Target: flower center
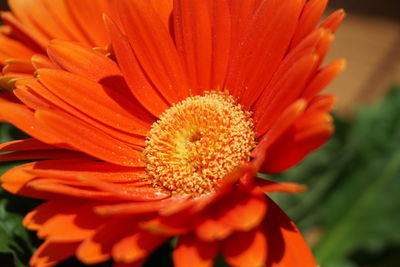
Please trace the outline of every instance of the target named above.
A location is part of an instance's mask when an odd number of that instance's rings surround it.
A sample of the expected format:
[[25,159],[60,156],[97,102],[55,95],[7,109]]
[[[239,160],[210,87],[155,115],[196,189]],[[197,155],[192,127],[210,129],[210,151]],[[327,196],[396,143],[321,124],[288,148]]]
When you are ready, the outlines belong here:
[[163,113],[158,121],[153,124],[149,133],[144,152],[147,159],[147,170],[153,178],[154,186],[164,188],[174,193],[197,195],[213,192],[218,186],[220,181],[237,167],[250,158],[250,152],[255,146],[254,129],[250,111],[243,111],[242,106],[236,103],[233,97],[224,93],[210,92],[202,96],[190,97],[174,105]]

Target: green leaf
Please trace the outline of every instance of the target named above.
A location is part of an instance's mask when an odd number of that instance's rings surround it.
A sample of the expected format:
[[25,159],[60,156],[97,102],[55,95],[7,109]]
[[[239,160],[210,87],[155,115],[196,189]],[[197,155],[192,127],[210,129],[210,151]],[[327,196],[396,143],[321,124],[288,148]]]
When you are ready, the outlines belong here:
[[0,193],[0,253],[7,253],[12,255],[16,266],[18,267],[22,266],[26,266],[31,254],[33,253],[35,248],[31,234],[23,227],[21,223],[23,216],[27,211],[28,202],[27,199],[20,199],[5,192],[1,188]]
[[375,253],[383,249],[389,244],[400,244],[400,233],[397,228],[400,223],[400,200],[397,196],[400,191],[400,182],[399,178],[400,170],[400,90],[395,88],[382,103],[371,108],[366,108],[360,111],[349,134],[349,145],[352,155],[347,164],[352,169],[344,168],[341,174],[343,178],[335,191],[325,202],[321,211],[323,219],[322,223],[326,233],[316,248],[316,256],[322,263],[343,258],[358,249],[370,251]]

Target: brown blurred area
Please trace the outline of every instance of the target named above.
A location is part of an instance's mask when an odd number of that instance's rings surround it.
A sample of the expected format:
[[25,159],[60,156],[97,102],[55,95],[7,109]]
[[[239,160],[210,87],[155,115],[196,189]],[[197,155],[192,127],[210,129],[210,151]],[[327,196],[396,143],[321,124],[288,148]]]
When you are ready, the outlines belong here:
[[[347,17],[337,33],[331,50],[327,58],[327,62],[336,58],[346,58],[348,63],[346,71],[330,85],[326,92],[333,93],[338,96],[338,101],[336,107],[337,114],[347,117],[351,117],[356,107],[362,104],[373,102],[380,99],[394,83],[400,83],[400,0],[330,0],[329,4],[328,13],[336,9],[341,8],[345,9]],[[6,10],[6,0],[0,0],[0,6],[1,10]]]
[[8,6],[7,4],[7,0],[1,0],[0,3],[0,10],[7,10]]
[[339,98],[336,107],[337,114],[347,117],[350,117],[358,106],[377,101],[387,92],[393,84],[400,83],[400,0],[331,0],[329,4],[329,11],[343,7],[348,15],[336,35],[334,43],[328,56],[327,61],[340,57],[346,58],[347,62],[347,68],[344,73],[328,87],[327,92],[336,94]]

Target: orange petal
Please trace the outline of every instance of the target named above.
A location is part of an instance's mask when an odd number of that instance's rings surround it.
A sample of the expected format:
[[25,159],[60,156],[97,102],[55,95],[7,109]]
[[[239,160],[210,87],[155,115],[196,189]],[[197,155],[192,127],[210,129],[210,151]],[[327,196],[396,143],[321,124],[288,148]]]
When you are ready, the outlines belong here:
[[[35,9],[35,1],[31,0],[9,0],[8,3],[11,9],[16,16],[17,17],[13,19],[17,21],[11,25],[18,29],[34,40],[42,47],[46,46],[50,38],[50,36],[41,29],[42,28],[36,24],[40,21],[39,17],[35,17],[31,11]],[[37,10],[36,13],[44,11],[42,10]],[[9,21],[7,21],[7,24],[10,25]]]
[[[14,9],[19,17],[25,24],[30,23],[28,24],[36,34],[40,33],[47,37],[49,40],[53,38],[69,39],[72,37],[67,30],[69,25],[64,25],[61,23],[59,23],[59,18],[66,15],[64,9],[59,9],[56,14],[52,13],[50,8],[52,5],[47,2],[60,2],[58,1],[50,1],[42,0],[36,1],[28,0],[24,2],[24,6],[20,5],[17,10]],[[58,8],[62,8],[64,6],[58,5]],[[21,19],[20,15],[24,15],[25,17]],[[11,0],[11,2],[18,2],[20,1]]]
[[165,237],[150,234],[146,232],[138,230],[138,231],[126,236],[117,242],[112,248],[112,255],[114,260],[118,262],[132,263],[143,259],[150,255],[150,253],[154,250],[165,241],[168,239]]
[[30,88],[23,86],[18,86],[18,88],[14,90],[13,91],[13,92],[18,99],[28,107],[32,109],[47,109],[51,108],[51,104],[50,104],[45,100],[39,96],[36,95]]
[[143,70],[157,89],[168,102],[172,104],[184,99],[189,96],[189,86],[182,62],[178,54],[174,43],[170,35],[168,30],[164,25],[159,15],[149,1],[140,1],[136,0],[132,1],[121,0],[115,2],[118,9],[120,18],[129,42],[133,49]]
[[345,69],[346,65],[346,61],[342,59],[340,59],[332,62],[326,66],[316,74],[307,87],[304,91],[302,97],[308,100],[312,97],[319,93],[335,78]]
[[36,139],[32,138],[26,138],[28,139],[17,140],[8,142],[1,144],[0,145],[0,151],[17,151],[36,150],[57,149],[57,147],[50,145],[44,143]]
[[119,130],[140,135],[146,135],[149,129],[150,125],[141,121],[141,120],[121,107],[122,106],[109,96],[104,88],[99,84],[88,80],[77,75],[74,75],[64,71],[48,69],[42,69],[37,71],[39,81],[47,88],[56,95],[60,97],[84,113],[94,118]]
[[260,190],[265,193],[275,192],[294,193],[299,193],[303,192],[308,188],[304,185],[298,184],[297,183],[285,182],[280,183],[271,181],[269,180],[261,179],[261,178],[255,180],[255,185],[257,188],[257,190]]
[[337,96],[328,94],[329,95],[318,95],[314,97],[310,100],[309,107],[308,109],[311,110],[318,110],[324,112],[329,112],[333,109],[334,105],[336,102],[336,97]]
[[[58,30],[52,33],[52,39],[57,38],[61,38],[65,40],[75,40],[83,44],[91,45],[90,41],[87,37],[83,30],[73,16],[70,11],[67,5],[67,1],[63,0],[39,0],[43,4],[37,8],[42,8],[47,14],[51,20],[51,23],[56,25],[62,32],[63,30],[67,38],[62,38]],[[100,17],[102,13],[98,13],[98,17]],[[96,4],[97,0],[91,1]]]
[[165,27],[169,28],[170,26],[171,21],[170,21],[172,13],[173,7],[173,0],[165,0],[161,1],[157,0],[150,0],[152,3],[153,8],[157,11],[165,26]]
[[303,38],[313,31],[317,24],[320,20],[323,13],[324,12],[328,2],[328,0],[311,0],[307,2],[301,15],[292,41],[291,48],[295,47]]
[[5,120],[11,123],[18,128],[22,130],[28,134],[44,142],[49,143],[62,143],[62,141],[54,136],[49,128],[44,125],[36,120],[35,120],[33,112],[25,106],[20,104],[14,103],[0,99],[0,116]]
[[229,0],[222,0],[220,1],[212,1],[213,5],[211,12],[212,24],[212,57],[210,73],[211,73],[211,83],[209,89],[213,90],[217,90],[219,88],[223,89],[228,70],[232,48],[232,23],[229,4]]
[[[200,212],[213,205],[226,196],[231,193],[235,185],[239,180],[245,176],[249,175],[253,175],[257,172],[258,168],[254,168],[253,164],[249,163],[238,167],[236,170],[228,174],[221,182],[220,186],[217,191],[211,194],[205,195],[201,197],[192,200],[192,203],[187,202],[188,208],[193,212]],[[171,210],[174,211],[174,209]]]
[[186,233],[192,228],[194,223],[198,220],[198,214],[192,214],[186,211],[184,211],[168,216],[159,216],[153,219],[139,223],[140,228],[145,230],[153,234],[168,236],[177,235],[181,235]]
[[[28,184],[36,182],[36,176],[28,173],[22,168],[19,166],[10,170],[3,174],[1,178],[2,182],[2,188],[12,193],[33,198],[44,199],[49,199],[58,196],[54,194],[54,191],[46,192],[48,191],[39,191],[35,189],[28,186]],[[68,192],[69,195],[73,195],[73,192],[69,191]],[[79,197],[86,197],[82,193]],[[101,199],[105,199],[104,194]],[[91,197],[94,198],[92,193]]]
[[[322,29],[316,30],[305,38],[292,50],[288,54],[282,61],[278,69],[274,75],[268,87],[272,89],[265,90],[253,108],[254,112],[254,117],[256,120],[262,115],[265,108],[265,101],[269,101],[277,93],[276,88],[277,84],[281,82],[288,77],[288,73],[293,72],[295,66],[299,67],[299,62],[310,56],[314,54],[318,55],[319,57],[323,55],[316,54],[321,43],[323,43],[325,39],[331,39],[331,34],[328,30]],[[320,58],[315,64],[315,68],[319,66]]]
[[50,240],[46,240],[36,251],[31,258],[29,264],[33,267],[47,267],[54,266],[58,263],[74,255],[75,251],[79,244],[79,242],[59,242]]
[[274,1],[262,1],[249,26],[248,31],[236,53],[233,55],[232,62],[225,87],[230,90],[233,95],[238,97],[240,103],[247,107],[251,106],[260,95],[265,88],[278,67],[286,52],[295,29],[298,17],[304,4],[304,0]]
[[10,27],[13,35],[16,39],[21,40],[28,48],[37,53],[44,53],[46,44],[48,43],[48,39],[44,36],[37,35],[36,32],[31,30],[31,28],[17,19],[12,12],[1,12],[0,15],[2,21]]
[[28,164],[24,164],[13,168],[7,171],[1,176],[2,188],[12,193],[16,193],[21,190],[22,187],[28,182],[35,178],[35,176],[26,172],[22,169]]
[[66,159],[67,160],[57,160],[41,161],[33,163],[31,170],[26,167],[26,171],[39,177],[48,178],[54,178],[64,180],[70,180],[81,181],[80,177],[93,180],[97,179],[109,182],[122,183],[133,183],[144,179],[148,179],[148,176],[144,168],[136,168],[128,167],[102,162],[95,161],[74,159],[70,160]]
[[37,81],[33,79],[25,80],[17,82],[17,87],[25,86],[33,90],[36,96],[39,96],[48,101],[49,105],[50,103],[54,109],[59,109],[64,110],[69,113],[82,120],[114,137],[119,140],[134,145],[132,146],[141,149],[139,146],[144,147],[144,137],[140,136],[118,130],[114,128],[104,124],[93,118],[85,114],[73,107],[62,99],[58,97]]
[[58,40],[52,40],[49,45],[47,51],[49,56],[57,65],[66,70],[75,74],[81,75],[89,79],[97,82],[109,76],[117,76],[121,74],[116,64],[112,60],[88,47],[80,45],[76,43]]
[[201,223],[196,227],[195,231],[197,236],[202,240],[207,242],[211,242],[224,239],[232,233],[234,229],[224,222],[225,217],[217,213],[217,210],[214,208],[212,208],[207,211],[207,213]]
[[61,196],[74,197],[83,199],[104,200],[115,200],[116,196],[111,193],[94,190],[90,188],[88,189],[81,189],[77,187],[66,185],[62,183],[63,181],[52,179],[37,179],[30,182],[27,185],[29,189],[34,190],[34,192],[25,193],[25,191],[19,192],[17,194],[24,195],[28,195],[32,197],[43,198],[52,198]]
[[212,23],[211,21],[212,1],[202,1],[176,0],[174,3],[174,35],[177,48],[185,64],[191,83],[192,94],[199,94],[205,90],[210,90],[210,74],[212,55]]
[[230,227],[234,230],[239,231],[248,231],[259,225],[263,218],[267,209],[265,202],[265,196],[258,194],[254,194],[240,189],[236,189],[219,202],[217,207],[219,215],[224,218],[224,223]]
[[331,118],[325,113],[320,111],[316,111],[308,114],[304,113],[305,118],[299,117],[297,122],[295,123],[292,129],[290,129],[275,142],[268,150],[267,157],[262,170],[267,173],[274,173],[282,171],[294,165],[304,158],[307,154],[316,149],[326,142],[333,132],[333,128],[331,124]]
[[132,93],[148,111],[157,117],[165,110],[169,107],[166,101],[154,87],[150,83],[146,76],[143,72],[131,47],[127,39],[122,34],[113,21],[107,17],[105,17],[105,22],[112,40],[112,44],[122,72]]
[[67,71],[100,83],[103,87],[99,93],[105,91],[107,99],[111,99],[119,103],[117,104],[130,112],[129,113],[134,115],[140,122],[145,122],[145,124],[152,124],[154,120],[142,107],[140,103],[130,95],[128,88],[116,63],[102,54],[91,49],[71,42],[52,40],[48,47],[48,53],[52,60],[59,66]]
[[36,54],[31,57],[31,62],[35,69],[46,68],[56,68],[56,66],[50,61],[48,57],[43,55]]
[[125,184],[115,184],[99,180],[90,179],[90,177],[79,176],[79,179],[84,183],[105,192],[113,193],[117,199],[117,197],[125,199],[136,201],[151,201],[163,199],[170,197],[170,193],[161,189],[156,188],[152,185],[142,186],[138,186],[133,183]]
[[0,162],[11,161],[22,160],[26,160],[49,159],[69,159],[94,160],[94,158],[80,152],[71,151],[58,149],[51,150],[44,150],[22,151],[18,151],[0,155]]
[[[306,107],[306,102],[302,99],[300,99],[287,108],[279,117],[278,122],[280,123],[275,123],[271,129],[263,136],[256,148],[252,152],[256,162],[259,163],[263,161],[265,156],[265,153],[269,146],[278,140],[278,138],[287,131],[301,114],[303,114]],[[257,165],[256,170],[259,166]]]
[[309,55],[306,55],[293,65],[286,74],[282,76],[280,80],[273,87],[268,89],[261,97],[260,101],[262,101],[255,111],[254,117],[257,122],[256,125],[256,135],[260,136],[267,132],[270,128],[277,120],[282,112],[291,104],[298,100],[312,74],[316,70],[316,65],[319,59],[317,55],[313,54]]
[[226,261],[231,265],[237,267],[247,267],[270,266],[265,264],[267,256],[267,243],[266,238],[264,234],[259,227],[248,232],[240,232],[236,233],[224,241],[222,249],[222,252]]
[[294,131],[299,135],[303,133],[308,131],[314,127],[317,126],[317,127],[322,125],[327,126],[325,125],[331,126],[333,121],[333,120],[329,113],[328,112],[319,110],[314,107],[318,105],[318,102],[314,103],[313,104],[314,108],[312,109],[307,109],[305,113],[297,119],[297,120],[294,125]]
[[156,201],[146,202],[133,202],[117,204],[97,206],[95,210],[98,214],[106,216],[113,215],[134,215],[139,214],[154,213],[159,211],[165,208],[176,205],[180,203],[188,201],[188,197],[180,197],[172,196],[169,198]]
[[4,60],[11,58],[16,58],[29,59],[34,53],[34,51],[30,50],[30,49],[19,42],[10,38],[9,38],[2,34],[0,34],[0,44],[1,42],[0,51],[0,60],[2,64],[4,64]]
[[184,235],[179,237],[177,245],[173,253],[173,259],[175,267],[185,267],[189,266],[198,267],[208,267],[213,265],[214,258],[216,257],[219,248],[219,244],[215,242],[204,242],[197,239],[192,233],[188,235]]
[[231,54],[237,50],[238,45],[240,45],[242,41],[243,37],[247,32],[249,25],[252,21],[254,13],[256,13],[262,1],[254,0],[249,0],[245,1],[239,0],[233,0],[229,1],[231,17],[231,24],[232,28],[231,33],[232,37],[231,39],[232,47]]
[[5,75],[11,73],[22,73],[31,74],[34,72],[34,68],[31,63],[30,60],[26,59],[6,59],[8,60],[4,60],[4,65],[5,65],[2,70],[2,73]]
[[54,241],[60,241],[64,242],[77,241],[83,240],[89,237],[96,229],[102,225],[105,221],[104,217],[100,217],[93,212],[94,204],[90,204],[88,205],[81,205],[76,208],[59,210],[59,212],[45,222],[40,228],[38,232],[39,238],[49,238]]
[[110,9],[108,0],[81,0],[77,1],[71,0],[66,0],[66,4],[69,11],[72,17],[77,23],[79,28],[83,30],[84,36],[89,39],[92,47],[100,47],[108,45],[109,39],[102,20],[103,13],[108,13]]
[[145,163],[142,154],[123,143],[100,131],[93,127],[70,116],[59,112],[41,110],[36,112],[35,117],[49,127],[61,138],[68,144],[81,150],[88,154],[112,163],[127,166],[144,166]]
[[127,230],[131,229],[135,226],[135,222],[126,218],[116,218],[108,222],[95,232],[91,236],[81,243],[77,250],[76,255],[79,260],[86,264],[93,264],[105,261],[111,258],[111,251],[114,244],[126,235]]
[[334,33],[340,25],[343,20],[344,19],[346,14],[345,13],[343,9],[339,9],[330,15],[320,26],[321,28],[325,28],[330,30],[330,31]]
[[23,225],[30,230],[39,230],[41,226],[60,212],[62,211],[71,209],[80,205],[82,205],[82,200],[78,200],[63,198],[54,200],[50,200],[40,205],[26,215],[23,220]]
[[298,229],[285,214],[272,200],[268,199],[268,203],[269,209],[263,225],[268,245],[268,252],[266,266],[277,267],[285,266],[308,267],[315,267],[317,265],[310,250]]
[[334,39],[334,34],[329,31],[327,35],[322,38],[316,47],[315,52],[319,57],[319,60],[317,65],[320,66],[324,60],[332,44]]

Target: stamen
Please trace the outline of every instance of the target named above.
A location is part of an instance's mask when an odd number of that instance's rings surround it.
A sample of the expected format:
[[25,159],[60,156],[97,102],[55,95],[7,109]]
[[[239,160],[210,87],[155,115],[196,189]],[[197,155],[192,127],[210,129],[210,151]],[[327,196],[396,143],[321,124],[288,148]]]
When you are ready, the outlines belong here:
[[153,124],[146,142],[145,155],[147,159],[147,170],[153,178],[153,185],[166,189],[173,193],[196,195],[204,194],[214,191],[225,176],[250,158],[250,152],[255,146],[254,127],[250,112],[242,110],[242,106],[236,103],[233,97],[225,93],[210,92],[205,95],[190,97],[179,103],[174,105],[163,113],[159,120]]

